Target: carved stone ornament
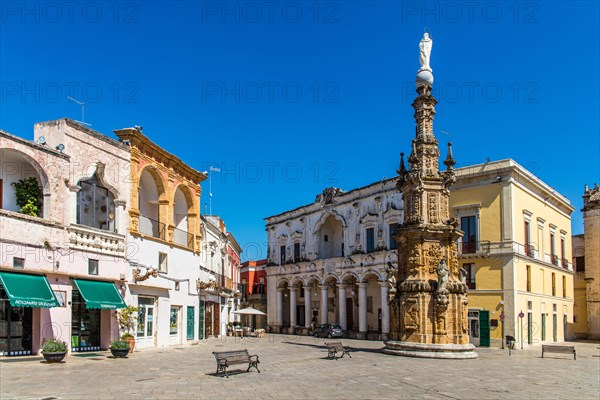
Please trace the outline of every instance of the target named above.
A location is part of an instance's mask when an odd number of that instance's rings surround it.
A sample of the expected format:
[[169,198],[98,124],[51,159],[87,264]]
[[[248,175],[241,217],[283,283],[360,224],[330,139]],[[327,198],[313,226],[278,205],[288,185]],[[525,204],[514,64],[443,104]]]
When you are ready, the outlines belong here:
[[323,190],[322,194],[317,195],[315,201],[320,203],[324,205],[333,203],[333,199],[339,195],[343,193],[342,189],[333,187],[331,187]]
[[419,329],[419,312],[417,300],[416,298],[408,298],[405,303],[404,312],[404,325],[406,330],[413,331]]

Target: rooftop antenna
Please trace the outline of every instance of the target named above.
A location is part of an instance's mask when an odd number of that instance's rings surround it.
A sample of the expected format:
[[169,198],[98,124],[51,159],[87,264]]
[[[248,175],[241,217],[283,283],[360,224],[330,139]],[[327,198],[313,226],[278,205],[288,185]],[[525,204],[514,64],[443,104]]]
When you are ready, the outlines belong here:
[[451,141],[451,133],[445,131],[441,131],[441,133],[448,135],[448,141]]
[[92,124],[86,123],[84,119],[84,113],[85,103],[83,102],[81,102],[69,96],[67,96],[68,99],[80,105],[81,107],[81,112],[82,114],[81,121],[75,121],[83,125],[90,126],[92,126]]
[[221,169],[213,166],[212,165],[209,167],[209,171],[204,171],[204,174],[208,175],[209,179],[209,215],[212,215],[212,195],[213,197],[212,190],[212,174],[216,172],[221,172]]

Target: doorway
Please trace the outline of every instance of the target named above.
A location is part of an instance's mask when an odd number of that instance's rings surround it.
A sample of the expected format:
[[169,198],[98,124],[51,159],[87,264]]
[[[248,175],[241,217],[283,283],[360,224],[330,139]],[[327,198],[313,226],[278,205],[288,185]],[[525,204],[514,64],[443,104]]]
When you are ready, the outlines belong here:
[[155,299],[151,297],[140,297],[138,299],[138,320],[136,336],[139,346],[144,348],[144,345],[153,345],[154,325],[155,305]]
[[470,342],[475,346],[480,346],[480,327],[479,310],[468,310],[468,322]]
[[72,334],[71,343],[72,351],[76,352],[95,351],[100,350],[101,314],[101,309],[88,309],[84,300],[79,291],[74,289],[72,293]]
[[193,340],[194,338],[195,326],[195,307],[191,306],[187,306],[186,327],[187,327],[186,332],[186,339],[189,340]]
[[7,356],[32,355],[32,308],[28,307],[12,307],[4,290],[0,289],[0,355]]

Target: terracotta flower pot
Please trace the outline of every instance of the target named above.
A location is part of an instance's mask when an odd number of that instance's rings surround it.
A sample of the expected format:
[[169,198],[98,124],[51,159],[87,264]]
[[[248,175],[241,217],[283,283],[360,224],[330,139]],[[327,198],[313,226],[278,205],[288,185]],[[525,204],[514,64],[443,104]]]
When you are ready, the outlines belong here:
[[135,338],[133,337],[129,337],[121,339],[127,342],[128,342],[129,346],[129,352],[130,354],[133,353],[135,346]]

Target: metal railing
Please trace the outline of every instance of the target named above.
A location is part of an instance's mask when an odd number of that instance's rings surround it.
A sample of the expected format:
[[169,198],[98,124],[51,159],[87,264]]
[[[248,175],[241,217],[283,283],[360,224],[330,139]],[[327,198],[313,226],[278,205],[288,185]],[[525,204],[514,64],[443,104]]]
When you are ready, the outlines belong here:
[[176,228],[174,229],[173,238],[173,242],[178,245],[190,248],[193,248],[194,244],[194,235],[184,230],[183,230]]
[[490,253],[491,241],[473,241],[471,242],[459,242],[459,254],[463,255],[467,254]]
[[143,215],[139,215],[139,231],[140,233],[165,240],[165,232],[166,224],[163,223]]
[[558,266],[559,262],[559,259],[557,255],[555,254],[550,254],[550,260],[552,264]]
[[569,263],[568,259],[562,258],[561,261],[562,267],[566,269],[570,268],[569,267]]

